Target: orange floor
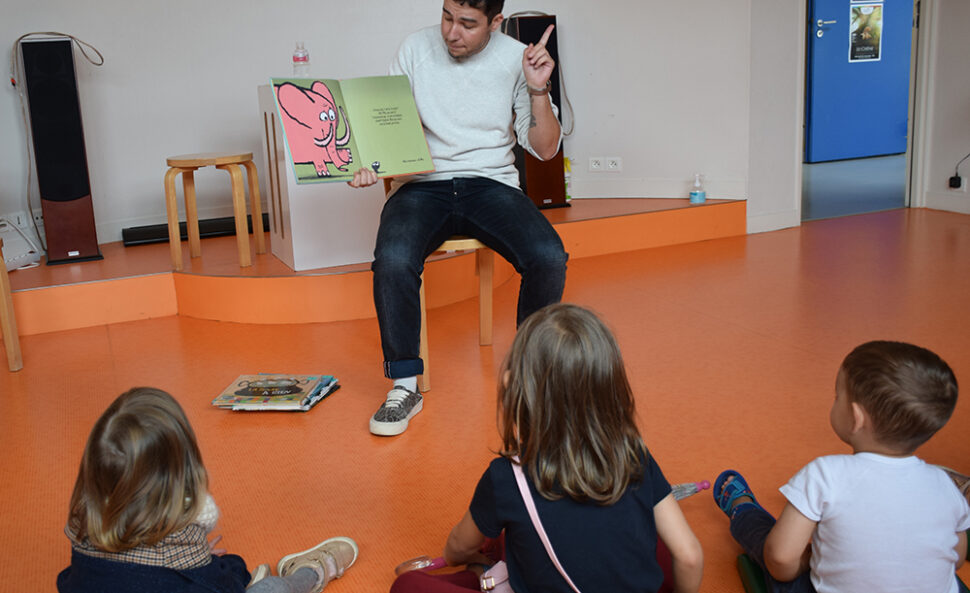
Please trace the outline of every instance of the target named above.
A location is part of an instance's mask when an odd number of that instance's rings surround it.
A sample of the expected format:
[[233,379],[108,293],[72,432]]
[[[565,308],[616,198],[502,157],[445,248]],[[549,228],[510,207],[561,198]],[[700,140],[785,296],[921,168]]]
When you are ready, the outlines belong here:
[[[438,553],[452,524],[461,516],[496,443],[494,394],[496,368],[512,340],[516,282],[507,282],[496,289],[494,347],[477,346],[476,301],[468,300],[429,311],[431,355],[435,362],[434,387],[410,429],[398,438],[377,438],[367,432],[367,421],[385,393],[376,320],[284,325],[248,325],[174,316],[22,337],[25,368],[16,374],[0,369],[0,506],[3,510],[0,591],[53,590],[54,575],[69,562],[69,546],[61,531],[80,453],[93,420],[120,391],[141,383],[168,389],[180,399],[198,433],[213,492],[222,509],[224,544],[252,564],[269,561],[337,534],[353,536],[361,545],[360,561],[327,591],[387,591],[395,564],[414,555]],[[778,511],[783,501],[776,488],[814,456],[847,451],[827,425],[836,368],[842,356],[861,341],[877,338],[901,339],[927,346],[946,358],[964,385],[970,385],[970,216],[926,210],[901,210],[807,223],[796,229],[571,260],[565,298],[598,310],[615,329],[629,369],[647,442],[671,481],[710,479],[727,466],[744,472],[767,508]],[[260,371],[335,373],[345,387],[308,414],[242,414],[213,409],[208,401],[238,374]],[[706,493],[681,503],[706,552],[704,592],[741,592],[727,522]],[[949,424],[919,452],[930,461],[970,471],[970,402],[965,394]]]

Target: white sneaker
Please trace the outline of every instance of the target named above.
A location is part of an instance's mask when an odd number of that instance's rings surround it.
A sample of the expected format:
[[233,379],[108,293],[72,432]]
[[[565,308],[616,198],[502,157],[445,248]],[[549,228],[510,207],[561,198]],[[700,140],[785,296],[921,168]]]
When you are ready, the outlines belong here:
[[423,404],[423,398],[419,393],[411,391],[401,385],[395,385],[388,393],[385,401],[370,420],[370,433],[381,436],[394,436],[402,433],[407,429],[409,420],[422,410]]
[[251,576],[251,580],[247,586],[248,588],[259,581],[271,575],[271,569],[269,564],[261,564],[252,571]]
[[341,577],[355,562],[359,553],[359,547],[353,539],[346,537],[335,537],[326,540],[310,549],[283,557],[278,564],[277,570],[279,577],[284,577],[293,573],[301,568],[309,567],[322,576],[312,593],[319,593],[332,580]]

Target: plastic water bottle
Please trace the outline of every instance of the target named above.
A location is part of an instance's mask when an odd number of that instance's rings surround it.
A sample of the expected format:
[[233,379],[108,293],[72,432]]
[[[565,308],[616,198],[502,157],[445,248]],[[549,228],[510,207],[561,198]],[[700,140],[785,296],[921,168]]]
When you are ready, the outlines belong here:
[[671,487],[675,500],[681,500],[693,495],[703,490],[710,488],[710,483],[707,479],[699,482],[690,482],[672,485]]
[[706,192],[702,184],[702,175],[698,172],[695,176],[693,185],[689,194],[689,202],[692,204],[700,204],[706,202]]
[[293,70],[293,74],[295,77],[304,78],[309,76],[310,61],[309,60],[309,52],[305,48],[303,42],[297,42],[292,58]]

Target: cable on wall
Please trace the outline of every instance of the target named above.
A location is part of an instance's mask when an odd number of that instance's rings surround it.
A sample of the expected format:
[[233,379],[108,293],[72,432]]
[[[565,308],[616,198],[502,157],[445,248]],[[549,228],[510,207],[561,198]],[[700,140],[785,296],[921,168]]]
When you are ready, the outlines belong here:
[[956,166],[954,174],[955,176],[959,176],[959,168],[965,160],[966,161],[969,157],[970,159],[970,153],[969,153],[959,161]]
[[[35,36],[68,38],[74,43],[86,60],[95,66],[103,66],[104,58],[101,52],[90,44],[72,35],[59,32],[32,32],[20,36],[14,41],[11,53],[10,68],[10,83],[17,91],[20,103],[25,133],[25,149],[27,156],[27,169],[25,193],[25,201],[32,229],[46,254],[47,248],[45,239],[41,234],[36,223],[30,198],[30,192],[33,167],[34,169],[33,154],[30,148],[30,140],[31,134],[28,123],[26,99],[23,86],[17,83],[24,77],[22,65],[22,60],[18,59],[20,53],[19,49],[21,41]],[[88,50],[97,56],[96,60]]]

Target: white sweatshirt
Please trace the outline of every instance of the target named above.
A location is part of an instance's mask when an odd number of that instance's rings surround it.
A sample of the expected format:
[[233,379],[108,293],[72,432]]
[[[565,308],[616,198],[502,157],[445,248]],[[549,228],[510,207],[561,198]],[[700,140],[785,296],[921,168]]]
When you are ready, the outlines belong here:
[[524,44],[502,33],[493,32],[486,47],[472,56],[459,60],[451,58],[438,25],[414,32],[406,38],[389,70],[392,75],[404,74],[409,77],[436,170],[431,173],[394,179],[392,192],[405,182],[444,180],[460,177],[487,177],[514,187],[519,187],[519,178],[512,151],[516,138],[521,146],[535,155],[528,139],[531,115],[531,101],[522,67]]

